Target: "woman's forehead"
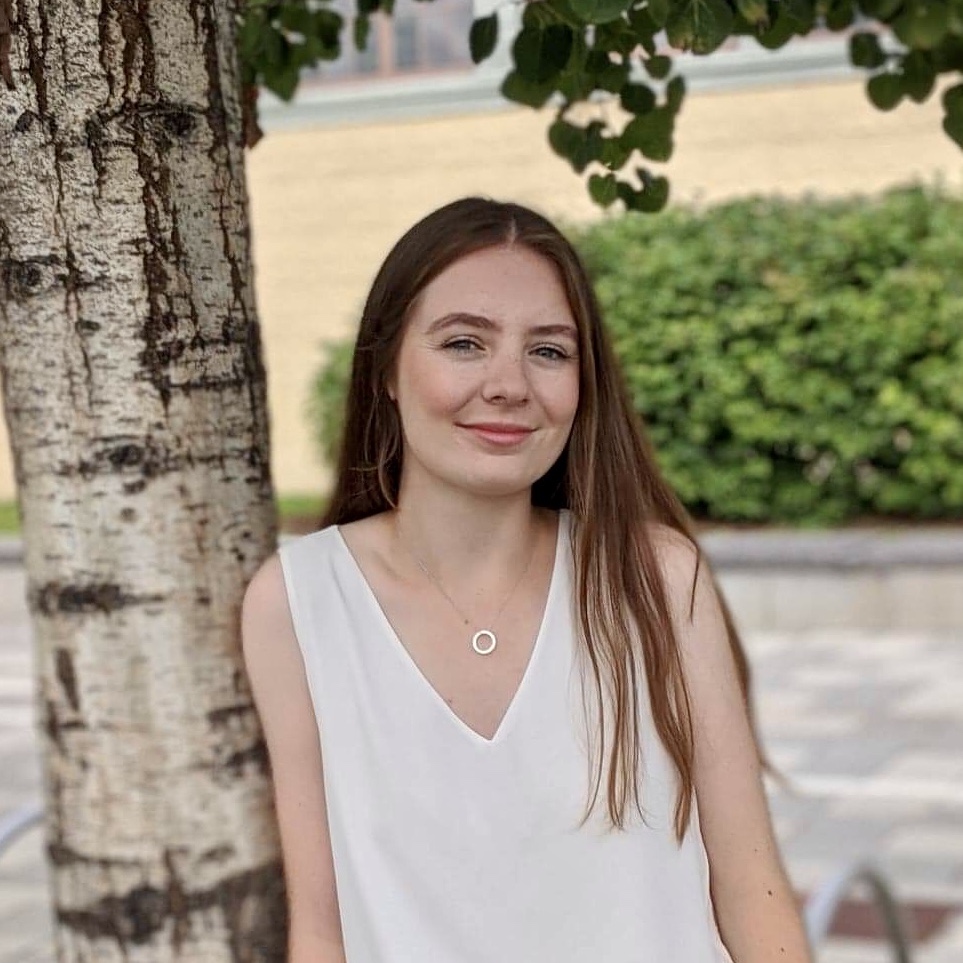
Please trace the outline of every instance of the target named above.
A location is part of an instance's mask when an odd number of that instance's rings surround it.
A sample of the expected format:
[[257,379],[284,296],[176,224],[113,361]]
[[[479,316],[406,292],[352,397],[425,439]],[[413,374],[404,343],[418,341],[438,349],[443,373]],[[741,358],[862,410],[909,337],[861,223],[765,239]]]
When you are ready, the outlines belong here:
[[459,313],[504,323],[524,318],[535,320],[542,316],[558,318],[561,313],[572,320],[567,297],[556,267],[550,260],[520,245],[506,245],[473,252],[450,265],[427,285],[416,303],[417,318],[425,325],[431,325],[441,318]]

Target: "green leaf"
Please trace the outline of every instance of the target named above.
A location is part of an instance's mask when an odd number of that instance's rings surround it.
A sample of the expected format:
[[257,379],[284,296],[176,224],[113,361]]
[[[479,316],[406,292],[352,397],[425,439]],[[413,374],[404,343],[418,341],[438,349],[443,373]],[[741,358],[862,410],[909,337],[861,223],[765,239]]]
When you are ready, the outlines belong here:
[[859,0],[859,5],[863,13],[872,18],[886,22],[898,11],[904,0]]
[[680,50],[690,50],[696,54],[707,54],[718,48],[730,36],[734,23],[733,11],[724,0],[679,0],[671,9],[666,25],[666,32],[670,45]]
[[757,30],[767,27],[770,21],[770,4],[765,0],[732,0],[736,13],[745,27]]
[[958,71],[963,72],[963,20],[961,20],[959,35],[949,35],[940,46],[929,52],[935,68],[938,73],[952,73]]
[[588,53],[585,59],[585,70],[592,80],[595,88],[617,94],[627,82],[630,70],[629,60],[618,61],[612,59],[606,50],[592,49]]
[[542,29],[550,25],[563,22],[555,8],[542,0],[536,2],[525,2],[522,17],[522,28]]
[[269,22],[265,22],[261,38],[260,65],[261,70],[265,72],[278,69],[287,59],[289,45],[281,33]]
[[498,38],[498,16],[496,12],[488,16],[474,19],[470,29],[469,38],[470,55],[473,63],[478,64],[490,56],[496,47]]
[[576,173],[581,173],[590,163],[601,160],[604,148],[604,143],[602,135],[604,125],[598,121],[592,121],[583,131],[583,138],[575,152],[570,159],[571,164]]
[[555,81],[558,90],[568,101],[572,102],[584,100],[589,97],[595,88],[595,80],[586,69],[586,62],[588,55],[584,34],[579,31],[574,34],[572,52],[563,72]]
[[942,96],[942,104],[944,108],[945,114],[942,124],[944,130],[953,141],[963,148],[963,82],[945,90]]
[[513,70],[505,78],[501,85],[500,89],[503,96],[512,101],[529,107],[540,108],[544,105],[555,90],[555,84],[551,82],[539,83],[534,82],[522,76],[517,70]]
[[916,49],[931,49],[939,45],[946,35],[949,27],[949,17],[944,0],[914,0],[892,23],[893,31],[901,41],[909,47]]
[[639,45],[639,39],[632,27],[626,20],[621,18],[601,25],[597,25],[594,29],[594,47],[620,54],[624,57],[634,54]]
[[963,0],[950,0],[948,15],[948,25],[950,32],[958,36],[963,35]]
[[639,168],[637,172],[642,183],[641,189],[637,190],[627,183],[619,181],[617,185],[618,196],[623,202],[627,210],[649,213],[657,213],[665,207],[669,197],[669,183],[664,177],[654,177],[647,169]]
[[322,43],[326,47],[338,47],[340,43],[340,33],[344,23],[344,18],[338,13],[332,10],[322,8],[314,12],[312,28],[314,34]]
[[623,201],[627,210],[631,210],[635,202],[635,197],[638,192],[631,184],[621,181],[617,181],[617,190],[619,198]]
[[677,76],[670,80],[666,88],[666,106],[673,114],[677,114],[681,108],[686,92],[686,84],[685,79],[681,76]]
[[647,171],[640,169],[639,173],[643,181],[643,190],[636,202],[636,209],[645,213],[657,213],[665,208],[669,198],[670,192],[669,182],[665,177],[659,176],[653,177],[649,175]]
[[916,103],[922,103],[928,98],[933,89],[936,79],[936,71],[928,54],[924,51],[913,50],[902,57],[901,72],[904,92]]
[[573,158],[585,139],[584,129],[559,117],[549,128],[548,133],[549,144],[555,153],[566,159]]
[[315,24],[315,35],[322,47],[326,58],[334,59],[341,54],[341,33],[344,23],[344,18],[335,11],[322,9],[315,12],[314,16]]
[[569,0],[572,8],[576,15],[586,24],[598,24],[617,19],[626,9],[633,0]]
[[781,9],[793,24],[797,33],[808,33],[815,24],[816,12],[814,0],[781,0]]
[[[576,13],[573,8],[570,0],[540,0],[542,5],[553,12],[557,21],[566,23],[574,28],[578,29],[584,26],[582,20]],[[526,7],[536,5],[538,4],[527,4]]]
[[354,20],[353,29],[353,40],[356,51],[363,51],[366,47],[370,29],[370,18],[366,15],[359,14]]
[[566,66],[572,50],[573,40],[573,30],[566,25],[558,24],[541,29],[523,28],[517,36],[512,49],[517,71],[525,78],[537,84],[543,83],[553,78]]
[[297,87],[300,75],[298,67],[292,60],[285,64],[276,66],[269,70],[265,68],[264,75],[265,86],[281,99],[285,101],[290,101]]
[[620,92],[620,99],[622,107],[628,112],[637,115],[644,114],[656,109],[656,98],[654,92],[646,84],[626,84]]
[[280,7],[278,21],[286,30],[308,35],[311,31],[311,12],[302,4],[286,3]]
[[945,111],[952,114],[963,114],[963,83],[947,88],[942,95],[942,104]]
[[963,112],[958,112],[952,114],[948,113],[943,117],[942,125],[944,132],[961,148],[963,148]]
[[369,15],[378,11],[380,4],[380,0],[356,0],[356,6],[358,14],[363,15]]
[[752,26],[763,26],[768,25],[769,19],[768,5],[766,0],[735,0],[735,7],[739,14]]
[[662,27],[656,23],[650,13],[648,8],[634,8],[629,10],[628,17],[629,24],[634,32],[638,42],[649,56],[655,56],[657,52],[655,37],[661,31]]
[[594,174],[589,177],[588,185],[589,193],[595,203],[603,207],[609,207],[618,197],[618,182],[614,175],[610,174],[604,175]]
[[832,31],[842,31],[852,25],[856,15],[854,0],[830,0],[824,14],[825,26]]
[[623,144],[621,137],[615,136],[603,137],[599,159],[603,165],[612,171],[620,170],[628,160],[632,152]]
[[666,161],[670,159],[673,149],[674,115],[668,108],[661,108],[633,118],[622,131],[621,138],[623,147],[628,150],[637,149],[645,156],[656,161]]
[[643,65],[646,71],[653,79],[660,80],[665,79],[671,71],[672,67],[672,61],[670,57],[661,55],[647,57],[643,61]]
[[791,18],[781,11],[772,23],[768,30],[762,31],[756,38],[758,43],[766,49],[773,50],[781,48],[795,36],[795,26]]
[[850,59],[853,65],[857,67],[873,69],[880,67],[886,62],[887,57],[880,44],[876,34],[867,32],[857,32],[850,37]]
[[870,78],[867,84],[867,93],[871,101],[878,109],[887,111],[896,107],[902,98],[904,94],[902,80],[898,75],[890,73],[883,73]]
[[668,18],[670,9],[670,5],[669,0],[648,0],[646,7],[647,13],[655,26],[656,30],[660,30],[664,28]]
[[239,55],[242,61],[247,62],[255,61],[263,47],[263,33],[266,28],[260,17],[248,15],[242,20],[238,29],[237,40]]

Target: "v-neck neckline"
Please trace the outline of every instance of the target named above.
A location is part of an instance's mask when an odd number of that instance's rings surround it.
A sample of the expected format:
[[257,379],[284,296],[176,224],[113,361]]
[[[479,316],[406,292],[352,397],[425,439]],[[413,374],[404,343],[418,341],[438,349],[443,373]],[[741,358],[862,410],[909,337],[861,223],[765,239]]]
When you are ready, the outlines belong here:
[[563,537],[567,537],[566,514],[564,509],[558,512],[553,565],[541,619],[529,657],[521,678],[491,738],[486,737],[471,727],[451,707],[420,668],[392,625],[371,585],[337,525],[332,526],[336,539],[354,575],[361,585],[392,646],[400,653],[402,659],[427,690],[429,696],[455,726],[477,744],[488,747],[496,745],[503,739],[511,721],[516,713],[525,689],[529,687],[541,652],[545,647],[544,638],[555,602],[563,549]]

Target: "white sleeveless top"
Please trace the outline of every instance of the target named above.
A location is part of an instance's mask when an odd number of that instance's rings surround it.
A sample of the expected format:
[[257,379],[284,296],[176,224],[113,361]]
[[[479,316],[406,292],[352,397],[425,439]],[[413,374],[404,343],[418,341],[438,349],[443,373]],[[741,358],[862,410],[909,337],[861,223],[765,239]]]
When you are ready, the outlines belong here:
[[577,827],[587,799],[589,770],[580,682],[584,671],[575,644],[569,512],[562,511],[547,605],[527,669],[495,736],[489,741],[461,721],[421,673],[394,632],[336,525],[286,542],[279,551],[293,622],[319,727],[329,828],[347,963],[732,963],[716,926],[709,895],[707,861],[695,805],[689,829],[680,847],[672,831],[677,776],[655,732],[645,691],[640,706],[643,745],[642,800],[647,826],[630,807],[628,831],[605,831],[605,765],[597,809],[582,829]]

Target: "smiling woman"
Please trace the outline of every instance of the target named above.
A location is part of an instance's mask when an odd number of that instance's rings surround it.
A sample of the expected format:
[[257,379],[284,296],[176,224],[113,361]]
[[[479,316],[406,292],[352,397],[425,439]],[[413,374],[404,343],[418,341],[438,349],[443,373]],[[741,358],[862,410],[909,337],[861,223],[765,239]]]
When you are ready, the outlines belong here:
[[408,960],[723,963],[808,962],[804,933],[774,839],[760,776],[764,761],[751,721],[748,669],[737,634],[681,506],[662,478],[629,402],[585,270],[569,244],[549,221],[521,206],[471,198],[448,205],[416,224],[390,252],[367,298],[355,349],[336,487],[320,530],[284,544],[250,582],[243,608],[244,654],[270,751],[289,894],[291,963],[401,963]]
[[[386,382],[387,395],[396,405],[404,431],[405,465],[399,499],[405,499],[404,487],[420,488],[439,481],[462,487],[469,482],[477,496],[519,495],[548,471],[564,449],[577,410],[579,390],[578,331],[554,265],[528,249],[515,245],[486,248],[466,255],[437,276],[421,293],[408,316],[395,365]],[[513,454],[511,458],[491,459],[492,450]]]

